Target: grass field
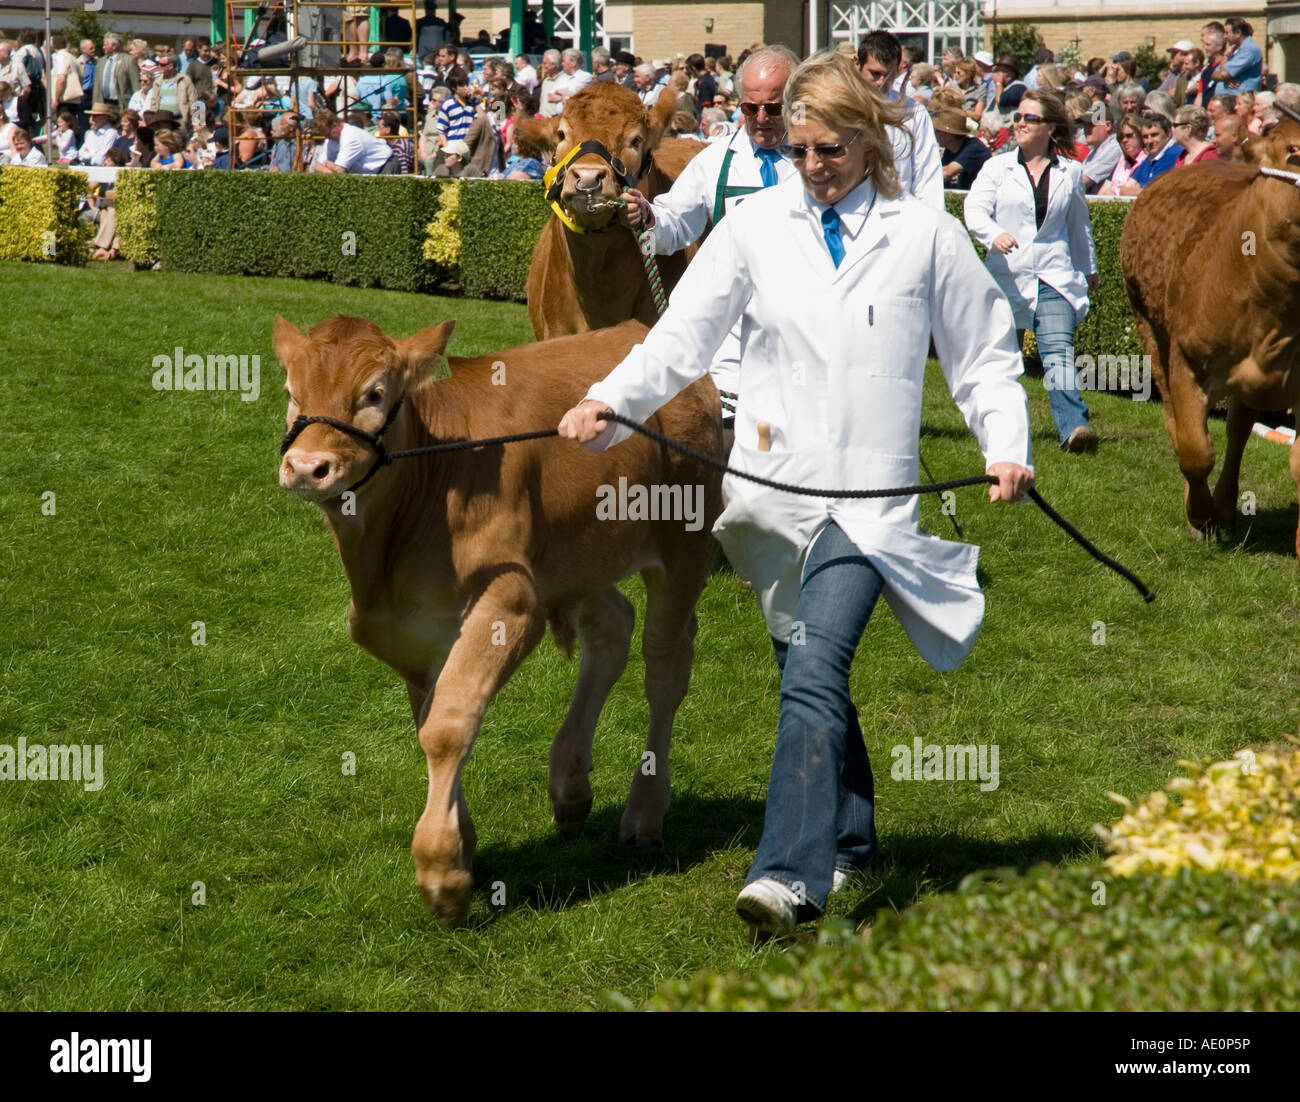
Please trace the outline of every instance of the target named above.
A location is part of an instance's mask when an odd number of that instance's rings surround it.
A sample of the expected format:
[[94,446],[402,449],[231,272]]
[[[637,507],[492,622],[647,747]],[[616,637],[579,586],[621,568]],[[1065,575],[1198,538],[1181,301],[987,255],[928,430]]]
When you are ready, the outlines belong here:
[[[646,855],[617,845],[616,824],[643,743],[646,715],[637,650],[596,732],[593,819],[577,841],[560,842],[546,800],[546,749],[566,707],[576,669],[547,640],[491,708],[465,778],[480,840],[475,901],[466,927],[448,933],[427,919],[414,886],[409,837],[425,800],[425,770],[400,681],[347,637],[347,584],[318,511],[278,489],[275,473],[285,405],[269,338],[277,311],[303,327],[338,312],[369,317],[397,336],[454,316],[453,355],[483,352],[530,339],[523,307],[294,282],[0,264],[0,308],[10,340],[0,406],[0,743],[103,743],[106,781],[98,792],[70,783],[0,784],[0,1007],[28,1009],[574,1009],[599,1007],[611,989],[639,1004],[664,980],[704,968],[753,972],[780,946],[751,946],[732,908],[759,835],[776,723],[778,677],[756,604],[728,571],[718,572],[703,597],[693,687],[677,719],[666,848]],[[1033,507],[989,507],[980,488],[959,492],[957,518],[981,554],[988,609],[982,636],[964,667],[939,675],[918,658],[883,603],[860,649],[853,685],[876,774],[883,864],[869,883],[833,899],[831,914],[868,922],[878,908],[906,909],[980,868],[1096,860],[1092,824],[1118,817],[1107,790],[1138,798],[1178,773],[1177,759],[1229,753],[1297,730],[1295,500],[1284,447],[1252,440],[1241,485],[1258,507],[1231,545],[1194,545],[1183,533],[1181,482],[1157,405],[1090,395],[1102,450],[1090,458],[1058,452],[1041,383],[1029,381],[1039,486],[1049,501],[1156,590],[1153,606],[1073,545]],[[187,351],[261,355],[261,396],[154,391],[152,358],[179,345]],[[1000,786],[891,779],[890,747],[925,742],[998,744]],[[922,451],[936,479],[982,471],[979,454],[935,370],[927,383]],[[933,499],[922,508],[934,533],[952,534]]]

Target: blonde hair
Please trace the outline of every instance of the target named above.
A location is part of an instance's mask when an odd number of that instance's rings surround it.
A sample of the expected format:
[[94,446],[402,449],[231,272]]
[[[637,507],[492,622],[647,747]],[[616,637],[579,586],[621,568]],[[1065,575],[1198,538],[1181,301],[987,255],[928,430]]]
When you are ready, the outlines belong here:
[[855,60],[833,51],[822,51],[808,58],[795,69],[786,85],[784,99],[785,113],[792,121],[806,115],[832,127],[859,131],[866,160],[867,173],[878,192],[888,198],[897,196],[902,189],[894,160],[893,144],[886,127],[903,128],[907,109],[886,99],[861,75]]

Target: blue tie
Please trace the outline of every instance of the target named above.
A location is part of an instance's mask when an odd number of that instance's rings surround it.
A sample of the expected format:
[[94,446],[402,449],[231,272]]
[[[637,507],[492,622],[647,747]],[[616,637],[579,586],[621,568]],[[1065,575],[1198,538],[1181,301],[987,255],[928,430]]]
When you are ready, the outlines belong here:
[[756,153],[760,160],[760,166],[762,183],[764,188],[776,185],[779,181],[776,169],[776,164],[782,156],[777,150],[764,148],[757,148]]
[[837,270],[844,258],[845,252],[841,232],[841,219],[837,212],[832,206],[822,212],[821,219],[823,226],[823,234],[833,262]]

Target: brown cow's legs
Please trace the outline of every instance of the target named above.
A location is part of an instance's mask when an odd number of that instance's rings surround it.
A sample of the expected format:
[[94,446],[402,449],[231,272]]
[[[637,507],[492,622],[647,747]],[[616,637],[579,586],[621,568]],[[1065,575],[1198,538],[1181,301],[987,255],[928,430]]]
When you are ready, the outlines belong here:
[[505,568],[472,603],[441,673],[418,736],[428,762],[429,789],[426,808],[417,825],[412,845],[417,881],[429,912],[450,925],[462,921],[468,911],[476,837],[462,791],[461,775],[488,704],[543,635],[545,620],[531,578],[520,568]]
[[1234,396],[1228,400],[1227,415],[1227,437],[1223,466],[1216,484],[1213,495],[1218,521],[1222,529],[1227,530],[1234,525],[1237,509],[1241,460],[1252,429],[1257,411]]
[[1168,373],[1171,392],[1167,400],[1166,421],[1173,424],[1173,442],[1180,466],[1186,480],[1185,505],[1189,534],[1196,539],[1202,539],[1216,530],[1218,521],[1214,500],[1208,487],[1208,477],[1213,468],[1215,456],[1212,442],[1207,429],[1207,398],[1192,375],[1191,370],[1177,347],[1171,347]]
[[662,844],[663,821],[670,800],[669,751],[674,717],[689,687],[697,625],[694,608],[707,578],[714,551],[710,540],[707,558],[696,555],[696,561],[684,561],[670,574],[662,568],[651,568],[642,572],[647,592],[647,608],[643,633],[643,654],[645,662],[645,691],[649,706],[649,731],[645,753],[637,767],[618,834],[621,842],[643,845]]
[[598,718],[609,693],[626,666],[635,619],[632,605],[614,586],[586,597],[576,608],[576,628],[581,647],[581,660],[573,698],[565,719],[555,736],[550,750],[549,793],[558,830],[566,833],[576,829],[587,819],[593,803],[589,777],[592,767],[592,742]]

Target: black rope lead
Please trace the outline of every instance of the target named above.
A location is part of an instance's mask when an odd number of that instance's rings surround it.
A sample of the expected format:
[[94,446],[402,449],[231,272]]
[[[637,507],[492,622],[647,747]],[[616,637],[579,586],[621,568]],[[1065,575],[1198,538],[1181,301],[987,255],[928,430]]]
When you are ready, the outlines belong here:
[[[998,478],[987,474],[895,488],[859,490],[814,489],[781,482],[731,468],[717,457],[684,444],[620,414],[610,412],[601,416],[601,420],[621,424],[659,444],[725,474],[730,474],[779,491],[805,496],[841,499],[869,499],[919,495],[978,485],[997,484]],[[381,437],[394,420],[401,401],[393,407],[378,433],[370,433],[330,417],[298,417],[280,445],[282,456],[308,424],[324,423],[371,445],[376,452],[376,460],[368,473],[349,489],[355,490],[369,480],[379,469],[399,459],[492,446],[559,436],[558,429],[553,428],[486,438],[449,442],[393,452],[385,450]],[[1097,560],[1130,582],[1149,604],[1155,596],[1135,573],[1102,552],[1076,528],[1059,514],[1033,487],[1027,495],[1048,517]]]
[[[715,457],[683,444],[619,414],[611,413],[602,414],[602,419],[624,425],[671,449],[716,469],[780,491],[807,496],[843,499],[865,499],[934,493],[979,484],[996,484],[999,479],[989,474],[897,488],[864,490],[833,490],[813,489],[780,482],[730,468]],[[1075,527],[1061,516],[1034,488],[1030,488],[1027,495],[1047,516],[1096,559],[1131,583],[1148,603],[1154,601],[1154,595],[1138,576],[1099,549]]]

